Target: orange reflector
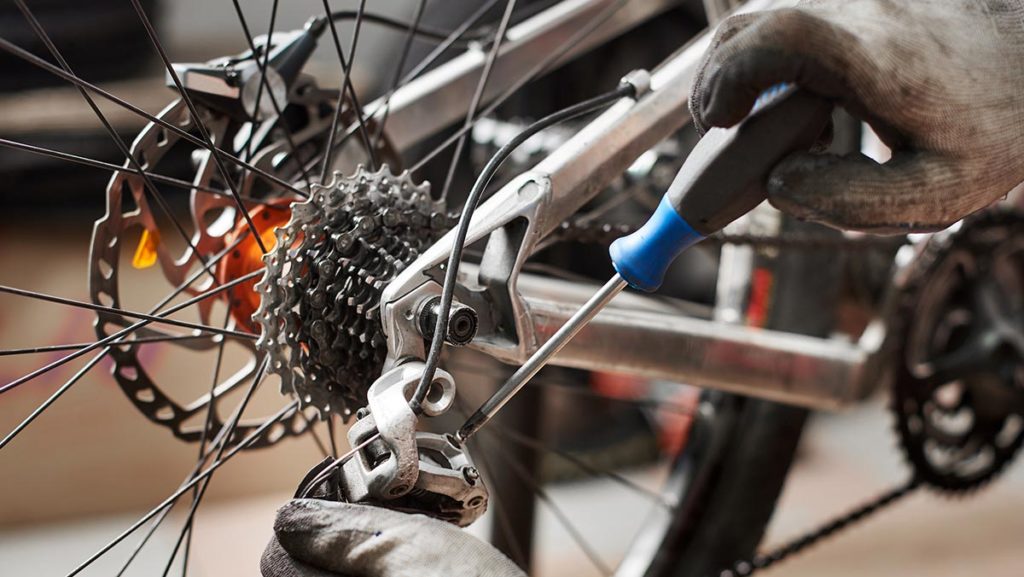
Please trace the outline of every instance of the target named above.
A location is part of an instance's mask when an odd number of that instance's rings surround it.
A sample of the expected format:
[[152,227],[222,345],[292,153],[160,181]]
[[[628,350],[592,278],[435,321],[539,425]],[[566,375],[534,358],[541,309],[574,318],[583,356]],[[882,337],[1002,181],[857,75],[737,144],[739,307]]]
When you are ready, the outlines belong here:
[[159,233],[155,231],[152,232],[148,229],[144,229],[132,260],[133,267],[137,269],[144,269],[153,266],[157,260],[157,247],[160,241]]

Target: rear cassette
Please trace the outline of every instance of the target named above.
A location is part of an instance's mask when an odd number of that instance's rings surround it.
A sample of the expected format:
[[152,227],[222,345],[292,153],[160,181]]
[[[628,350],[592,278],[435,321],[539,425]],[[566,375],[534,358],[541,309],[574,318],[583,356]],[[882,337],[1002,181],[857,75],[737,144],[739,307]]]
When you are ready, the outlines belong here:
[[443,212],[441,203],[431,198],[428,184],[414,185],[407,173],[396,176],[386,166],[373,173],[359,167],[351,177],[336,173],[329,186],[316,186],[307,202],[293,204],[291,220],[277,231],[277,245],[264,257],[266,273],[256,288],[260,296],[260,306],[253,318],[262,330],[256,347],[270,355],[270,369],[281,376],[282,393],[296,396],[304,406],[313,406],[322,414],[332,411],[346,418],[366,403],[366,392],[383,369],[387,348],[379,314],[381,293],[387,283],[449,227],[449,219]]

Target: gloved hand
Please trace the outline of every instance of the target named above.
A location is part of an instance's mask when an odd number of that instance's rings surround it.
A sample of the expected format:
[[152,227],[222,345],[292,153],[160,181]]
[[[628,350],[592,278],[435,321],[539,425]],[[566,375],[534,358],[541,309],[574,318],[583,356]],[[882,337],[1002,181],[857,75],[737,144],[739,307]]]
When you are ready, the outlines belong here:
[[312,499],[295,499],[279,509],[274,528],[275,534],[261,559],[261,572],[264,577],[336,577],[340,575],[355,577],[441,577],[464,576],[495,577],[525,577],[524,573],[511,561],[491,546],[450,524],[421,515],[412,515],[376,507]]
[[845,157],[807,153],[791,156],[776,167],[767,183],[771,204],[799,218],[818,221],[840,228],[880,232],[940,229],[1002,197],[1024,179],[1024,29],[1024,0],[805,0],[792,8],[733,16],[722,23],[694,83],[690,104],[698,130],[735,125],[745,117],[759,93],[780,82],[790,82],[836,101],[855,116],[869,123],[895,154],[884,165],[858,154]]

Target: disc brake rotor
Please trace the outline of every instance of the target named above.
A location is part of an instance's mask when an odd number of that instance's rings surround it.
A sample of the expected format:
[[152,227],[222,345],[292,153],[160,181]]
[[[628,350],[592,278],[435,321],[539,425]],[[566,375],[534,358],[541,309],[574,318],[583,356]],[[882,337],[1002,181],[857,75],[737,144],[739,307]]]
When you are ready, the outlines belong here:
[[[187,248],[176,254],[167,238],[181,237],[177,231],[157,224],[167,217],[156,212],[142,178],[133,172],[116,172],[106,191],[106,214],[95,225],[90,254],[90,295],[93,302],[111,307],[122,307],[122,258],[138,269],[157,268],[171,288],[177,287],[228,246],[238,241],[234,250],[182,292],[191,297],[263,267],[260,252],[233,198],[207,191],[228,189],[208,149],[196,148],[180,136],[156,124],[149,124],[135,140],[131,151],[148,172],[167,173],[166,159],[190,155],[196,171],[186,178],[197,186],[190,193],[189,220],[185,225],[199,254]],[[283,117],[291,133],[289,143],[281,122],[273,120],[249,124],[197,104],[204,125],[220,148],[279,179],[305,186],[305,177],[321,160],[337,102],[337,92],[318,89],[312,77],[302,75],[292,87]],[[147,368],[142,344],[122,343],[110,349],[115,380],[134,406],[152,421],[171,430],[177,438],[196,443],[202,436],[202,418],[212,403],[211,430],[218,430],[225,424],[216,408],[225,395],[255,375],[258,351],[252,342],[239,340],[248,357],[241,369],[226,371],[211,400],[207,394],[185,404],[175,399]],[[290,219],[289,203],[295,199],[251,171],[226,164],[260,236],[266,241],[274,240],[274,230]],[[215,301],[226,303],[230,310],[229,329],[254,332],[257,327],[250,317],[260,304],[253,287],[255,280],[195,304],[199,323],[221,326],[222,319],[210,319]],[[306,430],[309,421],[297,411],[280,426],[267,428],[249,447],[258,448]],[[184,102],[177,100],[162,111],[157,117],[194,135],[199,134]],[[114,313],[100,312],[95,325],[97,338],[106,338],[134,322]],[[200,352],[216,350],[222,337],[175,340],[174,345]],[[170,338],[201,334],[173,332],[156,324],[134,331],[135,337]],[[254,431],[262,422],[240,422],[228,446]],[[348,126],[356,119],[349,101],[343,101],[339,126]],[[386,138],[379,139],[377,158],[397,159]],[[335,167],[361,155],[350,147],[337,151]],[[138,290],[138,283],[126,280],[126,288]]]

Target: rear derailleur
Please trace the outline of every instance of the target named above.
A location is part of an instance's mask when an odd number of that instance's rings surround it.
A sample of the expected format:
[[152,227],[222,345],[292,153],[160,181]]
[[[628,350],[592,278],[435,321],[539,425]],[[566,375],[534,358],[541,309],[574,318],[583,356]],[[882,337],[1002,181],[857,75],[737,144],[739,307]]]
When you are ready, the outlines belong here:
[[[463,445],[454,436],[417,431],[417,416],[410,407],[409,401],[423,372],[423,362],[409,362],[384,373],[368,390],[368,406],[357,413],[357,420],[348,431],[349,446],[360,447],[343,465],[332,472],[321,489],[311,495],[319,498],[374,505],[411,513],[421,513],[464,527],[478,519],[486,509],[489,495],[477,470]],[[439,368],[422,406],[423,415],[434,417],[445,413],[454,402],[455,386],[452,376]],[[334,459],[327,459],[308,473],[297,494],[305,494],[308,485],[333,463]]]

